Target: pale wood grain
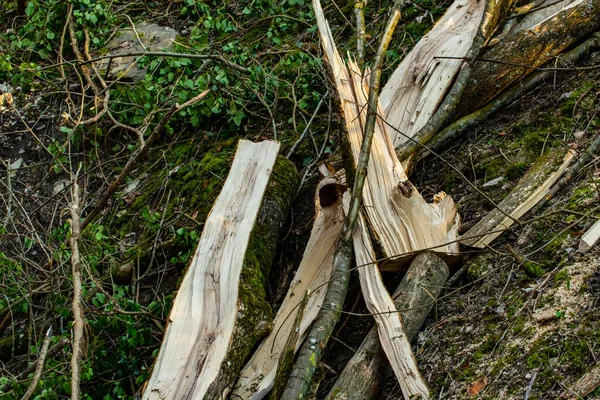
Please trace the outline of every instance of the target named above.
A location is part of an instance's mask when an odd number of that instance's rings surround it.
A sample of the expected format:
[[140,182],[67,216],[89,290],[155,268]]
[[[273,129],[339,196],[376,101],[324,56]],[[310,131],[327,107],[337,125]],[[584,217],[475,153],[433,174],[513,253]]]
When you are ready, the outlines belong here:
[[309,294],[300,324],[296,346],[297,351],[305,337],[322,304],[326,288],[326,283],[331,277],[335,247],[340,236],[343,223],[342,201],[338,193],[342,188],[343,180],[335,176],[324,178],[320,183],[316,192],[315,200],[316,214],[309,241],[305,249],[303,258],[285,298],[275,318],[273,331],[261,344],[240,374],[240,378],[231,397],[238,399],[262,399],[267,395],[273,386],[278,364],[280,362],[287,339],[291,334],[294,327],[297,314],[301,311],[299,307],[305,294]]
[[249,239],[280,147],[279,143],[267,141],[258,144],[243,140],[239,144],[234,161],[227,179],[207,219],[193,259],[175,299],[161,348],[151,377],[142,399],[202,399],[211,383],[217,378],[222,363],[227,353],[238,313],[238,292],[240,275]]

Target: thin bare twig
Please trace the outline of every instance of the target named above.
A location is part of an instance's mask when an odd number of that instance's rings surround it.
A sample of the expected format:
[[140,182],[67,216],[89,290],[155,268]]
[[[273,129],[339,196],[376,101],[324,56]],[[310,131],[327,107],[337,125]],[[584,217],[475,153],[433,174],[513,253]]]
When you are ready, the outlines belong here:
[[51,326],[47,331],[36,365],[35,372],[31,383],[27,391],[23,396],[21,400],[29,400],[36,390],[38,384],[40,380],[43,369],[48,351],[51,338],[52,330]]
[[84,322],[81,304],[82,300],[82,282],[81,263],[78,243],[81,231],[80,218],[80,210],[79,187],[77,183],[77,174],[72,178],[73,182],[71,212],[71,233],[70,244],[72,253],[71,258],[73,281],[73,299],[72,306],[74,322],[73,323],[73,352],[71,360],[72,377],[71,386],[71,395],[73,400],[78,400],[80,397],[80,367],[82,355],[83,337],[83,328]]

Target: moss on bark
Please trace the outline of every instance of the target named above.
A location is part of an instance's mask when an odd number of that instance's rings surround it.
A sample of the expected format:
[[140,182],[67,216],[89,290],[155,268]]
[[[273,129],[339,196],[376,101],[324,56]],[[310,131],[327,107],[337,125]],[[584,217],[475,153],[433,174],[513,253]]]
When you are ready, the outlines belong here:
[[221,367],[221,371],[218,378],[211,385],[204,399],[221,399],[224,391],[232,387],[238,374],[253,348],[262,337],[269,332],[273,315],[266,291],[267,282],[276,252],[280,229],[285,221],[299,181],[299,177],[295,167],[289,160],[280,156],[275,164],[271,178],[263,199],[261,209],[251,236],[240,278],[238,305],[238,314],[233,335],[227,355]]

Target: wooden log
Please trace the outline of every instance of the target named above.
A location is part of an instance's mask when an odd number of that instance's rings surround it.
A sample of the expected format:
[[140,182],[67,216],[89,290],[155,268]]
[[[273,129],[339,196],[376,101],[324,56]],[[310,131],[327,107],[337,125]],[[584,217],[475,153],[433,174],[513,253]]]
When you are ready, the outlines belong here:
[[[343,224],[343,215],[341,194],[345,189],[342,178],[335,176],[324,178],[319,184],[315,196],[316,214],[309,241],[304,252],[304,256],[283,302],[275,317],[273,330],[260,345],[242,371],[231,398],[244,399],[262,399],[268,394],[274,384],[277,369],[286,370],[288,366],[283,364],[292,364],[295,352],[299,348],[316,316],[325,296],[326,283],[330,279],[335,249]],[[292,352],[286,351],[288,338],[297,334],[297,339]],[[300,323],[294,323],[300,313],[302,315]],[[298,332],[292,332],[297,324],[299,328]]]
[[[401,316],[404,331],[409,341],[413,341],[440,293],[449,275],[448,267],[440,258],[430,253],[422,253],[413,260],[409,269],[394,294],[394,303]],[[387,360],[379,340],[377,327],[373,327],[365,338],[357,351],[341,373],[327,397],[328,400],[373,400],[379,398],[379,391],[392,371]]]
[[151,377],[143,394],[143,399],[179,399],[184,398],[219,399],[226,387],[232,385],[247,356],[257,341],[263,336],[271,314],[263,286],[274,255],[279,228],[285,217],[298,181],[297,172],[290,162],[278,156],[279,144],[274,142],[253,143],[243,140],[239,144],[229,175],[206,221],[195,255],[180,287],[172,308],[162,345]]
[[[380,94],[380,102],[387,117],[387,122],[395,129],[390,129],[390,135],[394,148],[397,148],[414,136],[431,118],[444,98],[464,62],[462,58],[469,52],[484,16],[485,1],[477,0],[455,0],[430,32],[423,37],[403,60],[390,77]],[[451,56],[456,58],[439,58],[437,57]]]
[[484,248],[489,244],[544,198],[552,186],[564,173],[575,154],[574,150],[569,150],[566,155],[559,151],[542,158],[521,178],[517,184],[498,206],[484,217],[478,223],[465,233],[462,243],[471,247]]
[[508,35],[495,46],[482,54],[474,64],[471,79],[471,83],[465,92],[457,110],[457,117],[462,117],[482,107],[514,82],[526,76],[577,42],[593,33],[600,25],[600,0],[576,0],[566,8],[536,25],[525,30]]
[[600,387],[600,364],[596,362],[596,365],[592,366],[590,370],[583,376],[571,387],[567,389],[561,394],[560,399],[576,400],[584,398],[588,395],[592,393],[596,388]]
[[[434,151],[440,151],[451,142],[456,140],[468,130],[473,128],[510,103],[520,98],[523,93],[533,89],[552,77],[556,71],[548,70],[534,72],[522,81],[514,85],[496,97],[484,107],[461,118],[445,128],[435,136],[428,143],[428,148]],[[600,33],[596,32],[592,37],[581,44],[574,49],[560,55],[560,59],[547,67],[568,68],[585,57],[600,46]],[[418,158],[421,159],[429,155],[429,149],[422,149],[419,153]]]

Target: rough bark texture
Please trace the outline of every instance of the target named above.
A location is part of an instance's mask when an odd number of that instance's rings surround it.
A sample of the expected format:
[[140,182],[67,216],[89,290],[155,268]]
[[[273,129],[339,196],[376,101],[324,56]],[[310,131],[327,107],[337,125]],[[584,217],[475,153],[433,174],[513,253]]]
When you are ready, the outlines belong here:
[[[278,311],[273,323],[273,329],[269,335],[258,347],[239,375],[240,377],[230,398],[259,400],[265,397],[274,384],[278,387],[278,394],[283,391],[295,354],[316,316],[323,302],[327,282],[331,277],[333,257],[343,222],[343,214],[341,202],[341,194],[345,189],[341,180],[335,176],[322,179],[317,188],[315,198],[315,218],[309,241],[305,249],[302,261],[295,275],[284,300]],[[274,382],[278,369],[286,379],[282,382]],[[291,337],[298,335],[291,348],[287,345]],[[301,318],[298,332],[294,332],[297,318]]]
[[513,83],[529,74],[577,42],[593,33],[600,25],[600,0],[576,0],[567,8],[548,19],[529,29],[509,35],[494,47],[482,54],[480,58],[474,63],[470,86],[465,92],[456,112],[458,117],[466,115],[480,108]]
[[279,229],[285,218],[298,182],[297,171],[288,160],[276,156],[280,145],[273,143],[252,144],[242,140],[227,181],[208,218],[195,256],[178,293],[153,375],[144,394],[145,399],[220,398],[225,387],[231,385],[252,347],[265,334],[271,315],[270,305],[266,301],[264,285],[275,251]]
[[272,312],[270,304],[268,304],[264,288],[271,271],[271,267],[275,256],[281,228],[287,218],[299,181],[298,174],[294,165],[285,157],[279,156],[274,167],[261,207],[256,224],[251,236],[241,277],[239,299],[246,311],[238,320],[228,354],[223,362],[218,380],[211,385],[205,399],[221,399],[223,392],[230,390],[251,351],[259,340],[271,332],[272,326],[271,316]]
[[[415,258],[405,276],[394,294],[394,302],[401,315],[405,334],[412,341],[416,336],[420,328],[431,309],[449,275],[448,267],[440,258],[430,253],[423,253]],[[328,396],[329,400],[366,400],[378,398],[379,390],[392,371],[381,346],[376,327],[373,327],[362,343],[359,349],[342,372]]]

